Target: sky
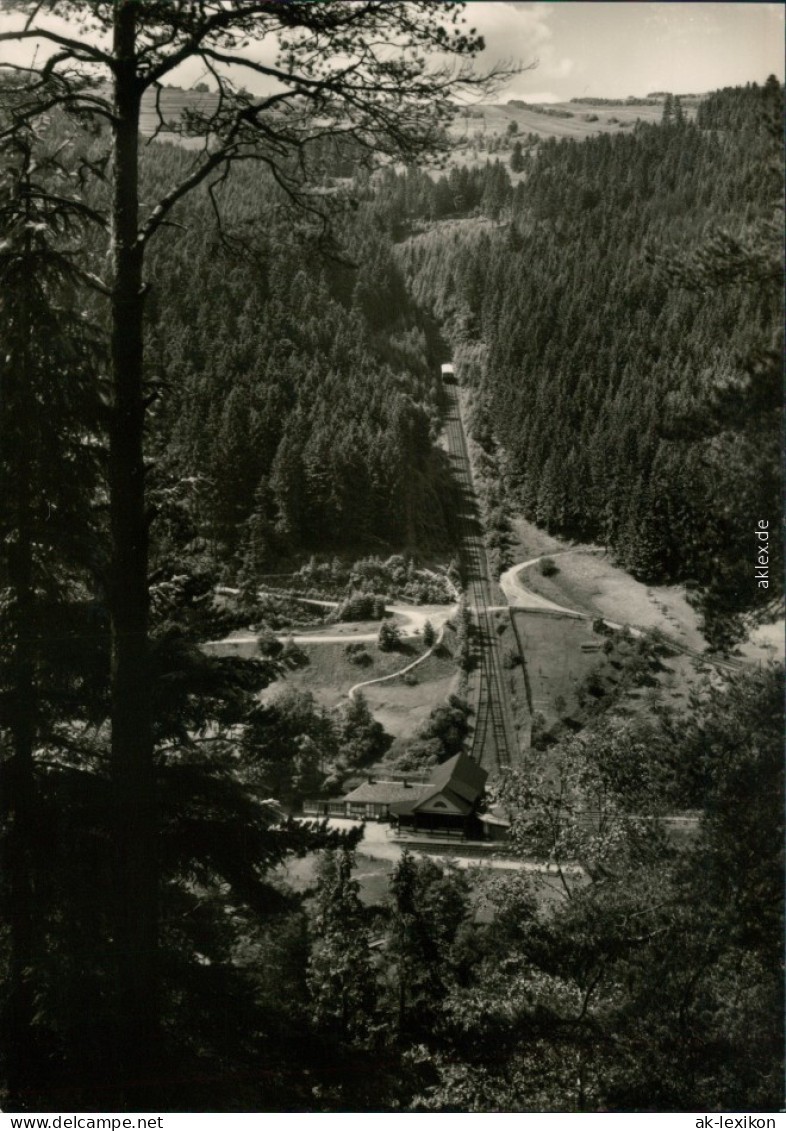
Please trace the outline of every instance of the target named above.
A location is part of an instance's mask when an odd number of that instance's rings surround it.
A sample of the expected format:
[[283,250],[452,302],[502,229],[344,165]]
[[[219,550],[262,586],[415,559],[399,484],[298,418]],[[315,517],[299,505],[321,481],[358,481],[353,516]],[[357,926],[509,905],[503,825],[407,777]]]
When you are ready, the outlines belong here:
[[[537,59],[537,68],[522,71],[496,98],[501,102],[513,97],[532,102],[560,101],[590,95],[613,98],[645,95],[650,92],[696,93],[754,81],[763,83],[771,73],[784,80],[784,3],[776,3],[619,0],[613,3],[590,0],[471,0],[466,5],[466,20],[486,39],[487,49],[479,60],[481,67],[502,59],[514,61],[525,67]],[[206,77],[195,62],[170,76],[169,81],[188,86]],[[0,44],[0,58],[27,63],[30,49]],[[21,24],[19,15],[3,14],[0,0],[0,32]],[[249,54],[272,62],[272,46],[258,44],[249,49]],[[246,84],[255,91],[260,83],[249,75]],[[49,52],[39,50],[38,61]]]
[[619,2],[472,2],[466,5],[469,20],[486,39],[488,59],[514,56],[522,65],[538,58],[538,68],[519,75],[501,96],[529,101],[557,101],[589,95],[618,98],[658,91],[696,93],[754,81],[763,83],[771,73],[784,80],[784,4],[778,3],[637,2],[630,0]]

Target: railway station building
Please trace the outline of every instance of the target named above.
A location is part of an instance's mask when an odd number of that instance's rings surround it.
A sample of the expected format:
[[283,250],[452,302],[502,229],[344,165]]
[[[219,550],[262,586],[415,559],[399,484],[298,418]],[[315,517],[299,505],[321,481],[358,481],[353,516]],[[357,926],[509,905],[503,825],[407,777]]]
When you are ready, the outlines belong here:
[[421,789],[419,796],[402,799],[390,805],[390,815],[399,829],[434,833],[438,832],[462,836],[468,839],[480,839],[484,833],[478,814],[478,807],[483,795],[488,774],[468,754],[460,753],[435,768],[431,783]]
[[433,768],[427,782],[400,780],[367,780],[338,800],[304,802],[303,814],[317,816],[338,816],[363,820],[388,820],[394,823],[398,831],[473,840],[503,840],[507,832],[508,822],[502,814],[482,806],[488,773],[466,753],[460,753]]

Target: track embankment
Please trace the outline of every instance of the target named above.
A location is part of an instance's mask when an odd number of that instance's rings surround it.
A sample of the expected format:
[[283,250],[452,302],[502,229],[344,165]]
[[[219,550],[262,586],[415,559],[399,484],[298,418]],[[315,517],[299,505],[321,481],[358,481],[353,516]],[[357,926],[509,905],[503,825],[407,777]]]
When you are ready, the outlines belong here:
[[446,436],[453,472],[460,491],[458,520],[461,544],[461,554],[468,608],[474,620],[475,698],[475,716],[471,752],[476,761],[493,776],[519,764],[520,752],[514,722],[492,610],[499,607],[499,589],[491,579],[459,398],[455,388],[446,386],[448,405],[446,416]]

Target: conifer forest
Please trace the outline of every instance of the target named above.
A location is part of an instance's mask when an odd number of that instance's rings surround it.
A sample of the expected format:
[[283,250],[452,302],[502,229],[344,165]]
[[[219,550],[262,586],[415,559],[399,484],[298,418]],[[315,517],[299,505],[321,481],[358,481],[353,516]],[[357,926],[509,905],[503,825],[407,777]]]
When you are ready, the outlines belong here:
[[665,92],[532,104],[504,93],[536,60],[488,60],[472,9],[528,7],[417,0],[1,0],[0,14],[0,1110],[8,1112],[776,1112],[783,1109],[783,665],[782,634],[783,84],[776,76],[690,95]]

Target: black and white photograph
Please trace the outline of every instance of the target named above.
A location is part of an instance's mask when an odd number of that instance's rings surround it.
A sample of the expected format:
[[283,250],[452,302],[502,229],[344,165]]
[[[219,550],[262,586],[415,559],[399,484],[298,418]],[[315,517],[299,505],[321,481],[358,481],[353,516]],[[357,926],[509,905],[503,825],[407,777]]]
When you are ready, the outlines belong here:
[[784,646],[782,435],[784,292],[784,4],[598,0],[0,0],[0,1114],[1,1128],[217,1128],[234,1115],[502,1115],[684,1117],[678,1127],[784,1127]]

